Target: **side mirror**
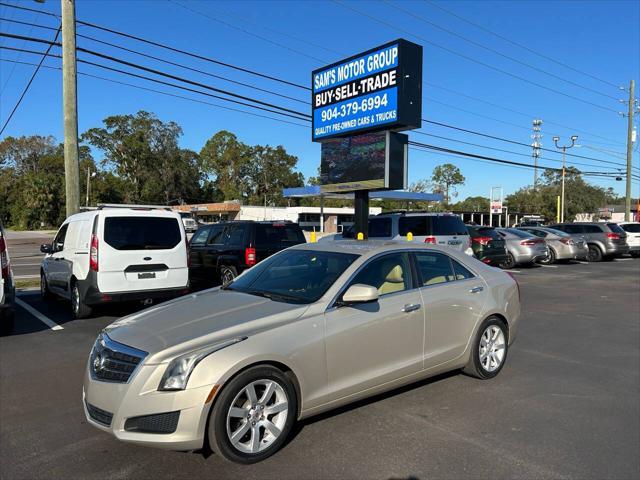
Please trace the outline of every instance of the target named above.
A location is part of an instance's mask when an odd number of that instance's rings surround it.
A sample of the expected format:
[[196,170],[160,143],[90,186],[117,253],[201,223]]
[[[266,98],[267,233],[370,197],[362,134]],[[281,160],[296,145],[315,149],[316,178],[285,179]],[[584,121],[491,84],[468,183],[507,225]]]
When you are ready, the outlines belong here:
[[375,287],[363,284],[354,284],[347,289],[342,298],[342,304],[345,305],[376,302],[379,296],[378,291]]
[[47,254],[51,254],[53,252],[53,248],[52,244],[42,244],[40,247],[40,251],[43,253]]

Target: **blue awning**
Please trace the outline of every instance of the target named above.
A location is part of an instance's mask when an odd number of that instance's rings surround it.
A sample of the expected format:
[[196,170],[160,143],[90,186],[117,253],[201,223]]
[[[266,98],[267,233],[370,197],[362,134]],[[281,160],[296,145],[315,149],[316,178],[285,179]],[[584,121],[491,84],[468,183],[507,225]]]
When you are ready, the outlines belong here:
[[[373,200],[387,200],[410,201],[442,201],[444,197],[441,194],[405,191],[382,190],[380,191],[369,191],[369,198]],[[354,199],[354,193],[321,193],[321,186],[312,185],[311,186],[288,188],[283,189],[283,196],[286,198],[297,198],[320,197],[336,199]]]

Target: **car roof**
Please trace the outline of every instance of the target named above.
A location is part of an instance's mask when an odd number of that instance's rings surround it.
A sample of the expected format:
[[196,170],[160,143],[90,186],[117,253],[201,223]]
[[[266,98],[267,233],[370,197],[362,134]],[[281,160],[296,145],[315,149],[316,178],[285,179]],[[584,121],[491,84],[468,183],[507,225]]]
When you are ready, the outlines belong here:
[[390,212],[386,212],[378,214],[374,216],[370,216],[369,218],[378,218],[396,216],[427,216],[431,217],[446,216],[451,216],[460,218],[459,215],[453,213],[447,212],[434,212],[412,211],[394,211]]
[[435,251],[439,251],[451,255],[458,252],[450,247],[406,241],[357,240],[339,240],[334,242],[320,242],[300,244],[289,248],[293,249],[354,254],[364,256],[372,256],[379,253],[397,251],[405,251],[421,249]]
[[63,223],[68,223],[72,221],[91,220],[98,215],[102,214],[105,216],[142,216],[147,215],[157,217],[179,218],[179,214],[173,211],[158,209],[121,208],[106,208],[102,209],[95,209],[74,214],[68,217]]

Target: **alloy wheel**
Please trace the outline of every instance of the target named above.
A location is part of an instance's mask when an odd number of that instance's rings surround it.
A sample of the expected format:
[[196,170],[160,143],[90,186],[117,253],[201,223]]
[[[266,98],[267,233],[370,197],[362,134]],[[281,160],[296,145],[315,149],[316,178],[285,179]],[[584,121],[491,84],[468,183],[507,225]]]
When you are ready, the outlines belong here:
[[496,325],[489,325],[482,334],[479,344],[479,349],[480,363],[483,369],[488,372],[493,372],[501,367],[506,351],[505,337],[501,328]]
[[221,277],[223,286],[224,285],[226,285],[230,283],[235,279],[235,275],[234,274],[229,268],[224,268],[226,269],[223,269]]
[[231,403],[226,418],[226,427],[228,439],[233,447],[243,453],[255,454],[263,451],[271,446],[280,436],[285,426],[289,410],[288,396],[282,386],[274,380],[262,379],[250,383],[239,392]]
[[71,303],[72,308],[72,312],[76,315],[77,315],[79,311],[80,299],[80,295],[79,290],[75,284],[72,288]]

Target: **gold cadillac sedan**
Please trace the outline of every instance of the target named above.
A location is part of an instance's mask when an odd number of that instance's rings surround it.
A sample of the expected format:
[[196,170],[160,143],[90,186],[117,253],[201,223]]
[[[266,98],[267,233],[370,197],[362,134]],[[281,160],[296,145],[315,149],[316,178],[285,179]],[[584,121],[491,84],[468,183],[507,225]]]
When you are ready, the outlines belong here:
[[123,441],[176,450],[196,450],[207,444],[225,459],[241,463],[255,463],[279,450],[296,421],[445,371],[460,369],[480,379],[494,378],[505,364],[508,348],[516,336],[520,307],[519,288],[512,276],[451,249],[421,244],[344,241],[298,245],[273,255],[222,287],[188,295],[116,321],[100,333],[91,352],[84,381],[83,400],[87,422]]

